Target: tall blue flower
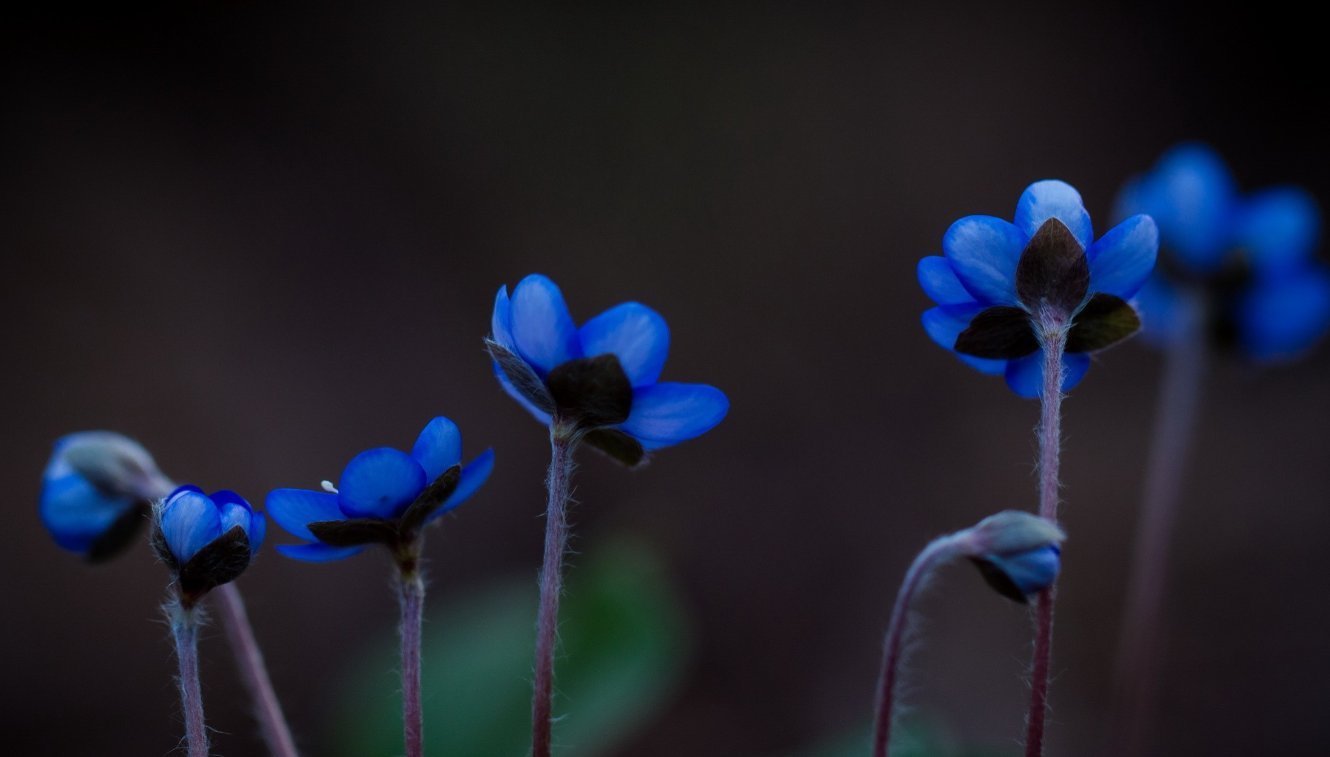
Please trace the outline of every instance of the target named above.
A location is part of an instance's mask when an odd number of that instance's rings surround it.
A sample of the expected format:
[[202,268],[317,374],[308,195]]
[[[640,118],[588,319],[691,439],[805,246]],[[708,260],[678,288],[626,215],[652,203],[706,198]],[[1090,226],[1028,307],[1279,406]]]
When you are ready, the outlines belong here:
[[1129,181],[1118,198],[1119,214],[1150,213],[1159,225],[1164,256],[1160,270],[1142,290],[1138,299],[1147,338],[1163,344],[1181,336],[1189,297],[1201,296],[1207,300],[1208,329],[1222,343],[1236,342],[1249,357],[1262,362],[1293,357],[1306,350],[1330,330],[1330,267],[1313,257],[1320,229],[1316,202],[1302,189],[1280,186],[1244,196],[1223,161],[1212,149],[1200,144],[1182,144],[1165,153],[1152,170]]
[[558,287],[547,276],[532,274],[520,281],[510,297],[506,285],[496,295],[488,346],[495,363],[495,374],[505,390],[543,424],[567,426],[585,434],[584,440],[626,464],[637,465],[646,453],[705,434],[724,418],[730,405],[724,393],[710,385],[659,381],[669,348],[669,331],[664,319],[653,310],[635,301],[614,306],[577,327]]
[[56,441],[50,462],[44,472],[38,510],[43,523],[59,546],[82,555],[92,561],[100,561],[115,555],[131,542],[145,522],[151,502],[169,492],[173,486],[158,469],[151,455],[139,443],[120,434],[108,431],[91,431],[69,434]]
[[178,488],[155,507],[153,544],[159,556],[176,575],[182,599],[188,603],[215,587],[234,580],[247,568],[261,547],[266,531],[266,521],[263,514],[255,512],[245,499],[233,491],[224,490],[208,495],[196,486],[185,485]]
[[1089,368],[1089,354],[1123,340],[1139,329],[1139,319],[1130,302],[1153,270],[1158,244],[1158,232],[1150,216],[1139,215],[1129,218],[1095,241],[1090,217],[1077,191],[1064,182],[1051,180],[1032,183],[1020,197],[1013,222],[989,216],[967,216],[953,223],[942,239],[944,256],[925,256],[916,269],[922,289],[938,305],[923,314],[923,328],[936,343],[956,353],[963,361],[987,375],[1004,375],[1010,388],[1022,397],[1038,397],[1043,383],[1043,347],[1050,338],[1066,338],[1063,390],[1076,386]]
[[278,551],[289,557],[312,562],[336,560],[356,554],[368,544],[381,543],[395,550],[413,548],[423,528],[466,501],[487,479],[494,465],[493,450],[487,450],[465,466],[461,465],[462,436],[456,424],[444,417],[436,417],[425,426],[409,454],[389,447],[374,448],[358,454],[346,465],[336,487],[325,482],[325,491],[280,488],[269,493],[266,503],[267,511],[276,522],[293,535],[308,540],[305,544],[277,546]]

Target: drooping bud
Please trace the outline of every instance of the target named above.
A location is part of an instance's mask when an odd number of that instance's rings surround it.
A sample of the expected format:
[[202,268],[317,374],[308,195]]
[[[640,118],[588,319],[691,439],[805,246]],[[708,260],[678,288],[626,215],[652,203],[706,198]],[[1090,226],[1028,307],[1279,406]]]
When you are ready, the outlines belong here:
[[39,509],[43,522],[59,546],[83,555],[92,561],[100,561],[115,555],[131,542],[141,527],[150,502],[168,492],[172,485],[158,469],[151,455],[140,444],[120,434],[108,431],[91,431],[71,434],[59,439],[44,474]]
[[1028,603],[1028,597],[1050,587],[1056,579],[1060,568],[1060,546],[1066,536],[1060,527],[1050,521],[1027,512],[1008,510],[988,517],[972,528],[962,542],[962,551],[978,568],[989,585],[1005,597],[1021,603]]

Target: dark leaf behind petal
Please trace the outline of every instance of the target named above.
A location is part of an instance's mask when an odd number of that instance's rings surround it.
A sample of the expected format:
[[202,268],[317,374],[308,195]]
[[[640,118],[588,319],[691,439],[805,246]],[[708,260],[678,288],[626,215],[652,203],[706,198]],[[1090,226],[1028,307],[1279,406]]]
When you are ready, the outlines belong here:
[[1033,330],[1029,313],[1018,307],[996,306],[985,309],[975,316],[968,327],[958,337],[954,347],[957,352],[982,358],[997,359],[1016,359],[1033,353],[1039,349],[1039,342]]
[[632,405],[632,387],[615,354],[605,354],[596,357],[571,360],[559,365],[550,372],[548,385],[560,415],[584,429],[592,429],[620,423],[627,419]]
[[371,518],[361,518],[309,523],[307,527],[320,542],[335,547],[349,547],[373,543],[392,544],[398,540],[398,529],[392,522]]
[[630,435],[615,429],[598,429],[588,433],[584,438],[584,442],[628,467],[635,467],[643,463],[646,456],[642,445]]
[[527,362],[491,339],[486,339],[485,343],[490,355],[519,393],[539,409],[548,414],[553,414],[555,407],[554,401],[544,383]]
[[234,526],[230,530],[201,549],[179,571],[179,585],[185,595],[196,597],[213,588],[236,579],[250,564],[252,557],[248,536],[242,526]]
[[981,558],[971,557],[971,561],[974,563],[989,586],[1003,596],[1021,604],[1028,604],[1028,598],[1005,572],[988,561]]
[[418,530],[435,511],[442,506],[455,489],[460,479],[461,465],[456,465],[448,469],[430,484],[405,511],[400,519],[398,528],[401,533],[408,534]]
[[93,542],[85,558],[92,563],[101,563],[117,555],[136,540],[146,520],[149,507],[147,502],[136,504],[119,517],[116,521]]
[[1082,303],[1088,291],[1090,276],[1089,264],[1083,248],[1069,229],[1059,220],[1055,218],[1047,220],[1029,241],[1019,260],[1016,275],[1016,288],[1019,299],[1035,313],[1044,304],[1068,316]]
[[1100,293],[1093,296],[1076,317],[1068,335],[1066,349],[1068,353],[1089,352],[1104,349],[1130,336],[1140,329],[1141,321],[1136,311],[1130,304],[1118,297],[1108,294]]

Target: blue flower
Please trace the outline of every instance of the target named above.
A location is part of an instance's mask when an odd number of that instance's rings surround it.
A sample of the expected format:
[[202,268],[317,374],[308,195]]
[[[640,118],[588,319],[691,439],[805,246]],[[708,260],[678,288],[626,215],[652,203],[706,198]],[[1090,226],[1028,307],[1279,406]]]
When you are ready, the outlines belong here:
[[150,454],[138,442],[108,430],[71,433],[58,440],[44,474],[38,510],[43,523],[59,546],[95,561],[106,560],[131,543],[144,522],[151,502],[173,487],[159,470]]
[[276,522],[293,535],[308,540],[305,544],[277,546],[278,551],[289,557],[312,562],[338,560],[361,552],[366,544],[382,543],[396,550],[416,543],[422,528],[463,503],[488,479],[494,464],[493,450],[487,450],[464,467],[460,465],[462,444],[460,429],[448,418],[436,417],[425,426],[410,453],[384,447],[367,450],[354,457],[346,466],[336,488],[325,482],[325,491],[278,489],[269,493],[266,503],[267,511]]
[[541,423],[582,433],[584,440],[630,466],[642,461],[644,453],[700,436],[716,426],[727,414],[730,401],[713,385],[659,382],[669,347],[669,331],[664,319],[653,310],[635,301],[614,306],[577,327],[556,284],[543,275],[529,275],[516,286],[510,298],[507,286],[500,287],[496,297],[488,346],[495,362],[495,373],[503,388]]
[[1330,268],[1313,256],[1319,233],[1319,215],[1315,201],[1304,190],[1283,186],[1243,196],[1222,159],[1205,145],[1184,144],[1167,151],[1152,170],[1128,182],[1118,200],[1119,214],[1150,213],[1159,225],[1165,263],[1142,291],[1138,302],[1147,339],[1165,345],[1183,335],[1191,299],[1206,298],[1209,332],[1223,342],[1235,341],[1249,357],[1261,361],[1291,358],[1308,349],[1330,329]]
[[261,547],[266,531],[266,521],[263,514],[255,512],[245,499],[233,491],[224,490],[208,495],[196,486],[185,485],[176,489],[155,507],[154,545],[159,556],[177,575],[178,584],[184,597],[193,600],[214,587],[234,580],[247,568]]
[[916,269],[922,289],[938,305],[923,314],[923,328],[936,343],[956,353],[963,361],[987,375],[1004,375],[1010,388],[1023,397],[1038,397],[1042,386],[1044,342],[1060,335],[1066,337],[1063,390],[1076,386],[1089,368],[1089,353],[1106,348],[1134,333],[1140,324],[1130,301],[1153,271],[1159,238],[1154,222],[1144,214],[1129,218],[1095,241],[1090,217],[1075,189],[1060,181],[1040,181],[1028,186],[1018,202],[1013,223],[990,216],[969,216],[954,222],[942,238],[943,256],[924,257]]

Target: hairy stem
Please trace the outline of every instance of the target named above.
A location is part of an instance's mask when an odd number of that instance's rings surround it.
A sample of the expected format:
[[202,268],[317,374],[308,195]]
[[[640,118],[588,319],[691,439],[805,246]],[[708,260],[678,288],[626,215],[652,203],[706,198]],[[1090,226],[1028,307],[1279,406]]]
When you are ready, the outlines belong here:
[[532,757],[550,757],[551,742],[553,678],[553,661],[557,638],[558,611],[562,586],[562,564],[568,537],[566,515],[573,464],[572,456],[577,443],[575,435],[563,429],[557,416],[551,424],[551,460],[547,481],[548,494],[543,565],[540,577],[540,600],[537,625],[532,708]]
[[242,596],[234,583],[227,583],[217,588],[214,593],[223,628],[239,667],[245,687],[253,702],[259,726],[270,753],[276,757],[298,757],[295,744],[274,689],[248,617]]
[[[1038,432],[1039,446],[1039,515],[1055,523],[1060,499],[1059,467],[1060,463],[1062,386],[1064,370],[1063,359],[1066,342],[1066,329],[1063,323],[1045,323],[1043,341],[1043,384],[1041,394],[1041,414]],[[1026,757],[1040,757],[1043,753],[1045,723],[1047,711],[1056,586],[1052,585],[1039,594],[1035,613],[1036,633],[1031,670],[1031,699],[1027,718]]]
[[873,757],[884,757],[888,755],[896,692],[905,642],[909,630],[910,608],[914,597],[924,584],[932,570],[955,555],[959,536],[952,534],[933,541],[918,555],[908,570],[897,595],[883,645],[883,661],[878,683],[876,699],[876,723],[874,733]]
[[1206,318],[1205,301],[1200,293],[1183,291],[1179,307],[1179,330],[1164,356],[1165,366],[1161,390],[1158,398],[1149,461],[1135,539],[1135,547],[1119,638],[1112,711],[1116,747],[1111,754],[1129,757],[1145,753],[1158,703],[1158,674],[1162,653],[1162,632],[1169,544],[1174,530],[1184,470],[1194,434],[1209,351],[1203,328]]
[[421,646],[424,594],[424,583],[413,561],[409,566],[404,563],[399,572],[399,594],[401,614],[400,633],[404,742],[407,757],[421,757],[423,753],[423,718],[421,692]]
[[197,607],[174,600],[166,607],[175,643],[179,672],[178,680],[186,729],[187,757],[207,757],[209,749],[208,737],[204,714],[199,674],[197,644],[200,621]]

